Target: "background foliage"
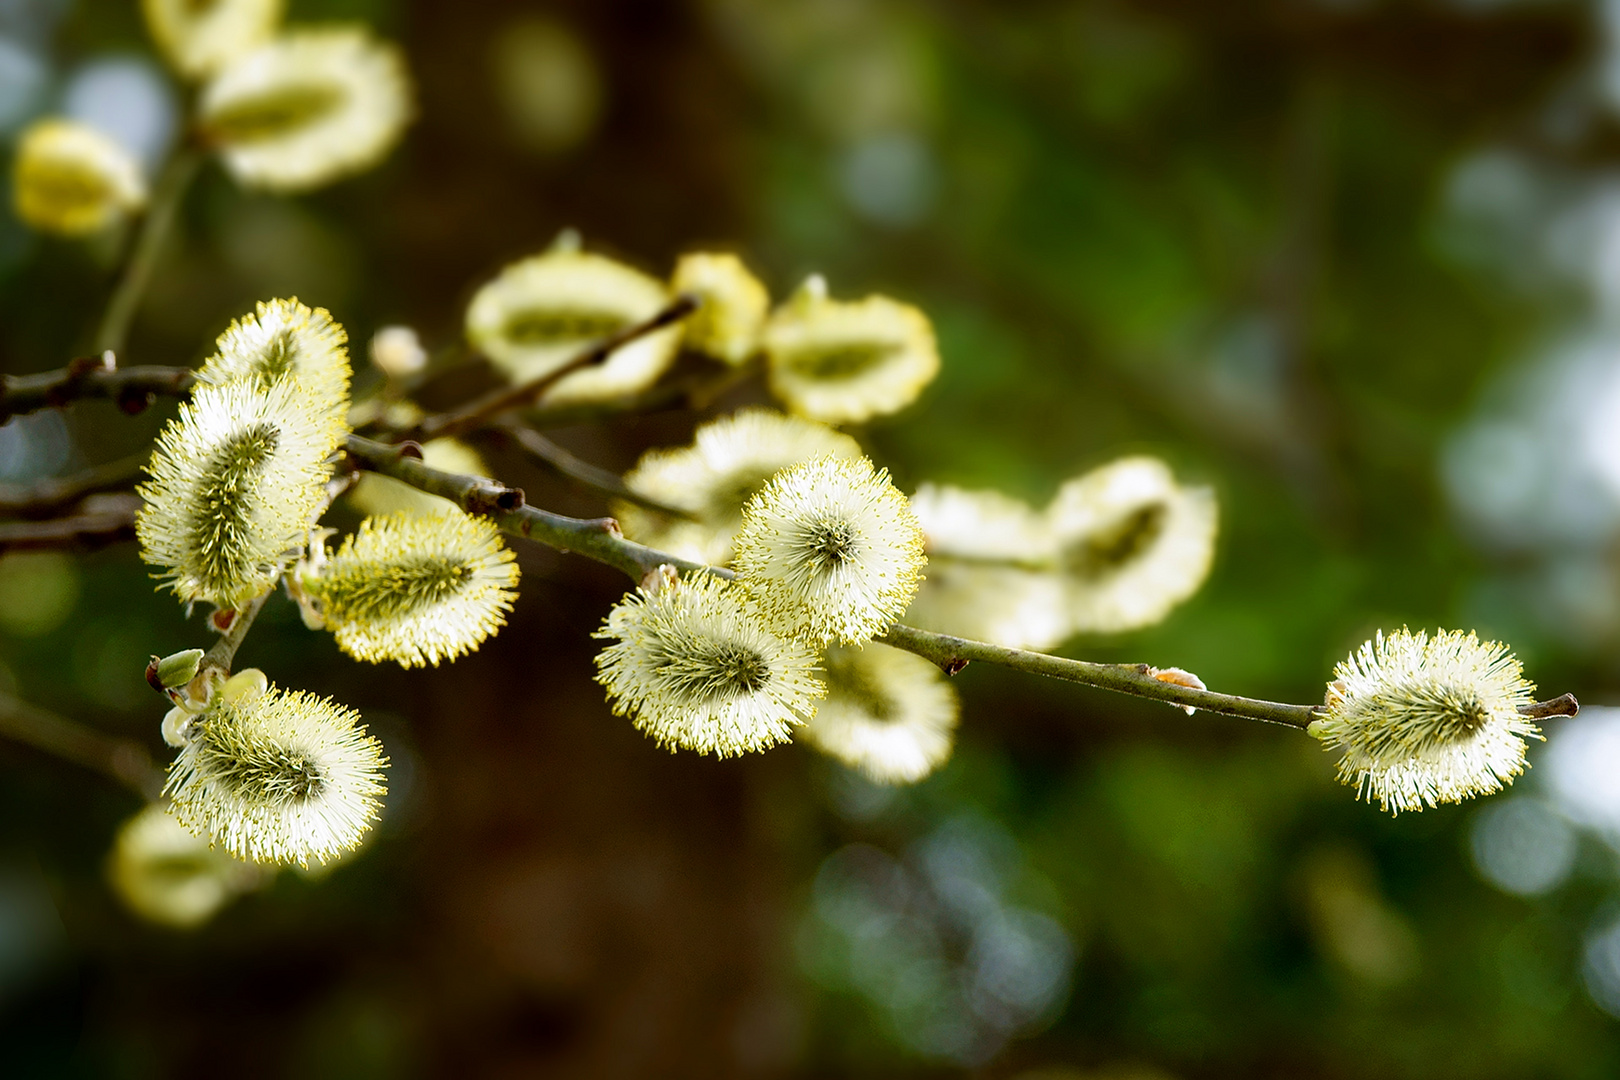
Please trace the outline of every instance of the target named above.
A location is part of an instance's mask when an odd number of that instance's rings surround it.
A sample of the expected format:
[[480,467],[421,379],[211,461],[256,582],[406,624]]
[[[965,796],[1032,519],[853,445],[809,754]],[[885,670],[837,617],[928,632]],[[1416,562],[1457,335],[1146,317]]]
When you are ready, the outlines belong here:
[[[1620,693],[1616,526],[1620,521],[1620,74],[1609,5],[1498,0],[1175,0],[574,2],[291,0],[292,19],[362,18],[403,43],[419,85],[420,120],[383,169],[298,200],[246,194],[215,169],[202,177],[134,331],[131,362],[194,363],[230,318],[275,294],[329,307],[358,343],[390,321],[450,346],[473,288],[565,227],[661,275],[682,250],[715,243],[744,251],[779,296],[817,270],[844,296],[878,289],[919,304],[936,320],[945,367],[918,407],[859,433],[907,489],[924,479],[1001,488],[1042,503],[1063,478],[1132,449],[1156,453],[1219,490],[1224,526],[1215,572],[1202,593],[1155,630],[1069,643],[1069,655],[1181,664],[1220,690],[1315,701],[1334,661],[1380,626],[1467,626],[1511,642],[1545,690],[1600,704]],[[957,678],[966,717],[954,762],[916,789],[883,792],[796,747],[732,763],[663,754],[610,714],[591,678],[592,631],[624,584],[606,568],[525,546],[523,594],[510,628],[470,659],[427,673],[355,666],[276,603],[249,640],[242,661],[360,707],[394,758],[389,815],[369,850],[320,878],[288,873],[190,935],[145,927],[117,905],[103,881],[105,849],[134,801],[93,775],[0,745],[0,1073],[19,1076],[1019,1076],[1604,1077],[1620,1071],[1620,962],[1614,741],[1582,784],[1539,766],[1566,736],[1558,729],[1512,797],[1389,820],[1333,785],[1329,758],[1297,735],[974,667]],[[153,592],[131,544],[80,558],[0,560],[0,685],[158,749],[159,703],[139,680],[147,656],[198,643],[200,626]],[[162,138],[177,93],[155,66],[134,5],[115,0],[17,0],[0,6],[0,123],[13,135],[31,116],[69,106]],[[0,366],[42,371],[83,350],[109,283],[113,249],[43,240],[0,216]],[[131,419],[91,403],[0,428],[0,479],[26,481],[140,450],[174,406]],[[670,413],[559,433],[578,454],[622,470],[646,447],[685,440],[696,416]],[[600,503],[495,450],[498,472],[548,509],[598,514]],[[441,405],[476,387],[440,384]]]

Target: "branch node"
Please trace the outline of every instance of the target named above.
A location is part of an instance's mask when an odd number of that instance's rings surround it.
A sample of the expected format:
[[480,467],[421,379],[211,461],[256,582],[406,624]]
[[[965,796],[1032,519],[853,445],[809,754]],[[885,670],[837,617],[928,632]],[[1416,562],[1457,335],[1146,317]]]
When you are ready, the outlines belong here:
[[968,666],[969,660],[959,657],[953,657],[940,665],[942,669],[947,676],[955,676]]
[[127,385],[118,391],[115,401],[116,406],[119,410],[127,415],[137,415],[149,407],[154,402],[154,396],[150,391]]
[[406,459],[423,460],[423,451],[420,444],[411,440],[406,440],[395,445],[399,458]]

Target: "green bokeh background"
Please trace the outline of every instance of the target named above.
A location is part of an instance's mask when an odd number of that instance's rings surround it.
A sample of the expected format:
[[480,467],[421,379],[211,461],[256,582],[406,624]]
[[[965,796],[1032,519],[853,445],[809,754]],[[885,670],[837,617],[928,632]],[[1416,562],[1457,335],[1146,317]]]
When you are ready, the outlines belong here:
[[[1498,542],[1456,510],[1442,468],[1451,442],[1551,340],[1601,319],[1605,298],[1535,255],[1533,197],[1518,218],[1485,226],[1454,209],[1458,170],[1503,147],[1550,179],[1536,198],[1603,182],[1620,159],[1620,108],[1605,100],[1602,5],[1549,2],[806,0],[514,3],[497,0],[290,0],[293,20],[363,19],[403,44],[418,84],[420,120],[382,168],[304,198],[246,194],[211,166],[192,192],[130,341],[130,363],[193,363],[252,301],[290,293],[331,309],[358,344],[387,322],[414,325],[432,347],[453,344],[471,290],[563,229],[662,275],[681,251],[716,244],[744,252],[778,298],[815,271],[842,297],[880,290],[922,306],[937,327],[945,367],[915,407],[856,432],[908,490],[924,479],[1000,489],[1043,503],[1066,477],[1127,452],[1153,452],[1219,493],[1223,532],[1207,586],[1158,628],[1067,643],[1066,655],[1182,665],[1218,689],[1281,700],[1316,701],[1334,663],[1379,627],[1467,627],[1511,642],[1544,690],[1602,704],[1618,692],[1616,605],[1601,573],[1580,589],[1584,622],[1547,597],[1563,567],[1609,567],[1612,543]],[[1494,889],[1473,867],[1474,804],[1389,819],[1333,783],[1331,758],[1298,734],[973,667],[957,677],[965,716],[954,761],[916,789],[878,793],[800,746],[730,763],[663,753],[609,713],[592,681],[590,635],[625,582],[577,558],[523,549],[524,590],[510,627],[472,658],[426,673],[358,666],[274,603],[241,654],[276,679],[361,708],[395,759],[390,812],[368,850],[320,879],[289,872],[191,934],[148,927],[122,909],[103,881],[109,838],[137,803],[101,777],[8,744],[0,752],[0,1075],[100,1077],[752,1076],[1605,1077],[1620,1074],[1620,1031],[1582,984],[1582,943],[1620,898],[1613,850],[1586,834],[1569,880],[1534,899]],[[893,985],[866,982],[826,919],[827,857],[855,843],[889,853],[915,877],[929,842],[956,827],[997,851],[1002,903],[1055,919],[1073,948],[1070,991],[1030,1031],[967,1057],[928,1050]],[[139,680],[146,656],[206,642],[201,623],[153,592],[132,544],[77,557],[65,584],[0,568],[0,605],[21,611],[58,587],[56,626],[0,620],[0,679],[25,698],[160,750],[160,705]],[[42,371],[85,349],[112,276],[113,245],[45,240],[0,217],[0,370]],[[41,0],[0,8],[0,26],[50,65],[33,112],[49,111],[81,65],[110,56],[150,56],[134,4]],[[136,452],[174,409],[166,402],[133,419],[92,403],[28,431],[54,453],[0,464],[23,480]],[[579,455],[622,470],[646,447],[684,441],[699,415],[671,412],[557,432]],[[537,506],[596,515],[602,502],[495,450],[490,461]],[[764,399],[749,386],[710,411]],[[436,383],[441,405],[474,384]]]

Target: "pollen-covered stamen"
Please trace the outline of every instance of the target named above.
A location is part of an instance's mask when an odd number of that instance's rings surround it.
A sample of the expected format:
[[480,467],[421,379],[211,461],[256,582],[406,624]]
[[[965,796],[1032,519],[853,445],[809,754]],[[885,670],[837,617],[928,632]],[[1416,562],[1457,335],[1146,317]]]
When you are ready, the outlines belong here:
[[821,645],[835,640],[851,645],[877,637],[897,620],[915,595],[925,559],[922,533],[906,499],[868,459],[846,460],[830,457],[782,470],[745,508],[736,543],[737,577],[778,632]]
[[492,523],[449,507],[445,512],[425,515],[403,513],[365,520],[331,560],[310,559],[299,566],[299,587],[345,653],[373,663],[391,659],[406,667],[435,664],[471,651],[503,625],[514,598],[519,575],[514,558]]
[[216,350],[199,373],[200,381],[217,386],[241,379],[265,392],[291,378],[304,385],[310,405],[343,418],[347,413],[351,370],[346,348],[347,334],[325,309],[307,307],[292,297],[257,303],[255,310],[232,322],[216,341]]
[[220,782],[232,786],[241,794],[274,802],[302,802],[321,796],[327,785],[319,763],[298,748],[277,746],[253,747],[245,754],[238,748],[210,748],[206,724],[200,734],[204,751],[218,757],[212,766]]
[[857,538],[855,526],[846,520],[833,519],[814,522],[806,528],[804,543],[818,569],[824,572],[852,561],[857,551]]
[[250,564],[252,549],[247,540],[255,511],[251,500],[254,484],[280,445],[280,431],[269,423],[260,423],[247,428],[215,452],[204,469],[205,479],[196,498],[202,511],[194,521],[192,542],[198,554],[200,575],[210,588],[224,589],[258,568]]
[[771,674],[771,664],[758,650],[730,641],[699,641],[691,643],[665,642],[669,655],[668,662],[661,672],[672,692],[696,702],[712,702],[756,693],[768,684]]
[[378,816],[386,761],[377,742],[363,731],[357,713],[311,695],[268,687],[258,694],[219,695],[195,722],[193,732],[171,766],[164,791],[171,797],[174,815],[189,828],[239,858],[268,863],[319,863],[356,846]]
[[266,387],[273,384],[280,378],[293,370],[297,355],[296,338],[291,328],[283,327],[276,332],[265,346],[259,366],[259,382]]
[[1525,768],[1525,738],[1540,736],[1536,723],[1520,710],[1532,701],[1533,686],[1524,679],[1519,663],[1500,642],[1479,642],[1473,634],[1442,631],[1434,636],[1400,630],[1386,636],[1382,632],[1335,669],[1321,716],[1308,730],[1326,745],[1344,751],[1337,770],[1342,781],[1391,811],[1414,810],[1500,790]]
[[437,604],[456,595],[476,575],[476,568],[460,560],[434,556],[425,556],[377,566],[369,588],[343,595],[339,617],[361,620],[380,618]]
[[159,436],[148,470],[150,480],[137,488],[144,504],[135,521],[144,559],[165,569],[162,576],[183,602],[205,601],[230,609],[266,592],[306,537],[312,520],[324,504],[333,451],[344,430],[341,419],[326,402],[314,400],[301,382],[286,381],[264,390],[239,377],[218,384],[203,382]]
[[813,701],[826,691],[816,674],[815,655],[803,644],[777,636],[757,618],[739,587],[704,573],[633,593],[616,607],[597,636],[614,641],[597,656],[598,681],[605,687],[616,714],[631,716],[636,727],[652,736],[661,745],[726,756],[761,750],[788,740],[793,730],[815,711]]

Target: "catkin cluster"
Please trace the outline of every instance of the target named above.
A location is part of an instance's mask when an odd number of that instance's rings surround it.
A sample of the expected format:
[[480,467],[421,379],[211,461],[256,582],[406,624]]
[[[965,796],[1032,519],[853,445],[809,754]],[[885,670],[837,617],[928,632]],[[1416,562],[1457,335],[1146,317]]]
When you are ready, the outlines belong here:
[[[143,0],[141,7],[151,37],[176,77],[195,85],[192,124],[200,140],[244,186],[282,192],[309,190],[376,165],[398,140],[413,111],[409,78],[397,47],[376,41],[363,26],[283,28],[281,0]],[[136,154],[106,134],[83,122],[51,118],[36,123],[21,137],[13,169],[13,201],[19,217],[34,228],[68,237],[100,232],[146,204],[149,185]]]
[[[515,595],[519,570],[494,526],[442,501],[365,519],[331,556],[318,521],[331,502],[335,457],[349,429],[351,371],[345,330],[325,311],[285,298],[260,304],[225,330],[197,376],[197,390],[160,435],[142,487],[137,530],[145,559],[159,567],[159,579],[185,603],[207,602],[232,615],[216,620],[222,626],[247,618],[279,582],[299,602],[308,626],[330,630],[342,650],[360,660],[422,667],[466,654],[499,629]],[[257,671],[226,678],[195,649],[153,665],[154,677],[174,701],[162,733],[178,750],[167,791],[180,822],[239,859],[276,864],[322,862],[358,845],[379,813],[384,757],[355,714],[323,698],[271,688]]]

